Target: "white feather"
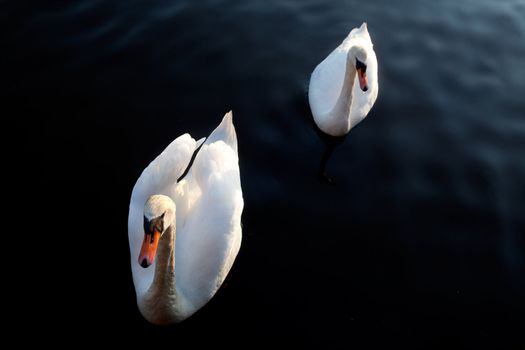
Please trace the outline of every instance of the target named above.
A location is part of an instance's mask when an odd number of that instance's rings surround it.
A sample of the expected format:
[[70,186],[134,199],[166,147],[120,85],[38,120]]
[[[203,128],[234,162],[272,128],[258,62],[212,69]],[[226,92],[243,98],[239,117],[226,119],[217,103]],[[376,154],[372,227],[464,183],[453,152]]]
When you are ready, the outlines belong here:
[[[310,107],[315,121],[319,128],[325,132],[334,136],[340,136],[348,131],[366,117],[376,100],[378,91],[377,59],[370,36],[365,22],[361,27],[353,29],[340,45],[335,49],[316,67],[311,75],[308,94]],[[352,90],[352,104],[348,115],[342,116],[331,113],[339,99],[345,78],[348,53],[353,46],[361,47],[366,51],[367,57],[366,63],[367,67],[368,91],[364,92],[360,89],[359,84],[355,83]]]
[[172,199],[176,207],[175,278],[178,302],[166,307],[181,308],[175,313],[188,317],[208,302],[221,285],[233,264],[239,250],[242,236],[241,227],[241,216],[244,205],[241,186],[237,150],[237,140],[231,113],[226,114],[221,123],[206,140],[198,152],[189,172],[181,182],[175,183],[189,163],[192,155],[202,141],[197,142],[186,133],[174,141],[145,169],[134,187],[131,198],[128,226],[132,272],[139,305],[151,285],[154,277],[155,265],[157,261],[149,268],[141,268],[137,259],[144,236],[143,225],[144,202],[153,194],[164,194]]

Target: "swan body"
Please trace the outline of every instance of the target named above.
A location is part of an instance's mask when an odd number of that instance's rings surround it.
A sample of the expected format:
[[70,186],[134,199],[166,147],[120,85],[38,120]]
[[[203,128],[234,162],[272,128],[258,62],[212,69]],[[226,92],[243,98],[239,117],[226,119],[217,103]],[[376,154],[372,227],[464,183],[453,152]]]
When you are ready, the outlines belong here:
[[[206,140],[195,141],[188,133],[178,137],[142,172],[133,189],[129,207],[128,230],[132,273],[139,310],[148,321],[155,324],[166,324],[179,322],[190,316],[208,302],[220,287],[231,268],[240,248],[242,235],[241,226],[241,216],[244,205],[239,172],[236,135],[230,111]],[[201,146],[186,176],[178,181],[191,161],[192,155]]]
[[310,106],[315,123],[324,132],[333,136],[343,136],[353,127],[366,117],[377,97],[378,89],[377,60],[371,39],[367,29],[367,24],[363,23],[360,28],[354,28],[339,46],[334,50],[316,67],[311,75],[308,94]]

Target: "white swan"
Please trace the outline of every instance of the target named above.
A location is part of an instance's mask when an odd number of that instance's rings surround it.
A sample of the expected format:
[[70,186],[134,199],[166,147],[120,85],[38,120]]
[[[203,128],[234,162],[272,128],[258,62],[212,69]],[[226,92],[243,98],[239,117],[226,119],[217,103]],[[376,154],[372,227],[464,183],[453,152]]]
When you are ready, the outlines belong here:
[[315,123],[324,132],[333,136],[342,136],[349,132],[351,128],[364,119],[372,107],[377,97],[378,91],[377,60],[371,39],[367,29],[367,24],[363,23],[360,28],[354,28],[339,46],[326,57],[314,70],[311,76],[308,93],[310,106]]
[[[232,266],[241,245],[241,215],[244,206],[239,173],[236,133],[232,121],[232,113],[230,111],[202,145],[203,139],[195,141],[188,133],[178,137],[144,170],[134,186],[131,197],[128,222],[128,231],[132,272],[139,310],[148,321],[155,324],[168,324],[182,321],[206,304],[218,290]],[[202,144],[188,173],[181,181],[177,181],[189,164],[194,151]]]

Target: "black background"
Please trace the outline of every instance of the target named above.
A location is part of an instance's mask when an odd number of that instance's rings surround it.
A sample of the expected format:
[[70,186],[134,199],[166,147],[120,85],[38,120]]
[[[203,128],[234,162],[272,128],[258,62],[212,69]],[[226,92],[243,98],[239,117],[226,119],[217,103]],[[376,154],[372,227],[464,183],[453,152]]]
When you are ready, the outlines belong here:
[[[283,343],[351,348],[402,347],[427,348],[524,348],[524,242],[525,172],[522,158],[525,142],[522,57],[525,52],[523,37],[523,6],[509,2],[465,9],[458,4],[427,5],[406,1],[396,8],[381,3],[361,4],[359,14],[353,2],[201,2],[161,2],[151,5],[135,1],[105,3],[97,1],[27,3],[2,2],[1,60],[5,190],[4,236],[6,250],[15,256],[6,258],[6,290],[17,298],[11,323],[54,343],[66,341],[64,334],[72,335],[76,343],[105,341],[199,345],[205,343],[248,346]],[[172,139],[187,131],[196,138],[205,137],[232,108],[238,135],[241,176],[245,202],[242,249],[224,285],[208,304],[184,323],[167,327],[150,326],[137,311],[131,275],[127,231],[128,197],[141,171]],[[363,17],[367,19],[380,63],[380,94],[370,114],[335,150],[326,169],[336,182],[335,186],[317,181],[317,170],[326,145],[313,128],[306,93],[310,72]],[[506,52],[495,60],[493,52]]]

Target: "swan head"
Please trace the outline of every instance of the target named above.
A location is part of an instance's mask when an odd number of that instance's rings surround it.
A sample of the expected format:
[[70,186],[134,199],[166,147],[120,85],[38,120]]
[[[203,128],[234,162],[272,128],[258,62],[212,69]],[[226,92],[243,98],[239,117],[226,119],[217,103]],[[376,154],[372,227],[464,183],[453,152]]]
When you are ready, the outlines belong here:
[[367,51],[361,46],[355,45],[357,46],[353,46],[349,52],[351,55],[349,58],[353,60],[357,74],[357,76],[361,90],[365,92],[368,90],[368,81],[366,73],[367,67]]
[[143,267],[146,268],[151,265],[154,261],[159,241],[168,228],[174,223],[176,209],[173,201],[169,197],[162,195],[154,195],[149,197],[145,204],[144,211],[144,238],[138,260],[139,264]]

